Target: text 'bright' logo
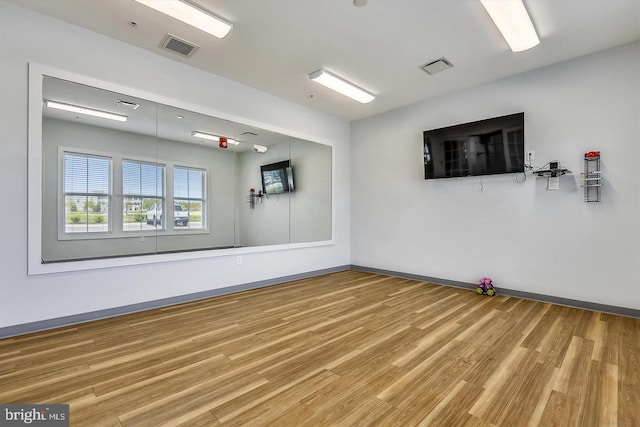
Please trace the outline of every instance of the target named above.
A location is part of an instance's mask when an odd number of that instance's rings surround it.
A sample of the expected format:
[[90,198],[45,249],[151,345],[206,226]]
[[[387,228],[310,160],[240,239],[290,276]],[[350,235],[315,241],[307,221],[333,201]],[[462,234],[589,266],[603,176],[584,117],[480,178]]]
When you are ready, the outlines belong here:
[[34,408],[28,411],[21,410],[17,412],[9,411],[9,409],[5,408],[5,421],[22,421],[26,424],[30,424],[34,421],[46,421],[46,410],[42,410],[38,411]]
[[26,425],[43,426],[69,426],[69,405],[31,405],[27,404],[23,405],[15,404],[10,405],[0,405],[0,415],[0,426]]

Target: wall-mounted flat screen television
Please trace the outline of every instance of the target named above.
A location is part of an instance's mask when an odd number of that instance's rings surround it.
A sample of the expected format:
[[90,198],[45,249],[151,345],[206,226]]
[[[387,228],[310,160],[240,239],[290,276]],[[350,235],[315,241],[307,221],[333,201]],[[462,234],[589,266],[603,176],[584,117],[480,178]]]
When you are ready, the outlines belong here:
[[524,112],[435,129],[424,131],[423,136],[424,171],[425,179],[447,178],[524,172]]
[[294,183],[293,169],[290,160],[288,160],[261,166],[261,172],[263,192],[267,194],[279,194],[294,191],[295,188]]

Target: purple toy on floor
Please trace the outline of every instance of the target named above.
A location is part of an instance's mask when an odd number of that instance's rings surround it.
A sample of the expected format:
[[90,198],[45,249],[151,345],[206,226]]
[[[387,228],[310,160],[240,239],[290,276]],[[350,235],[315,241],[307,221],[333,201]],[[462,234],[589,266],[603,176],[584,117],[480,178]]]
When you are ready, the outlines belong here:
[[496,290],[494,286],[493,287],[492,279],[487,277],[482,277],[484,278],[481,278],[477,288],[476,289],[477,294],[482,295],[486,295],[493,296],[496,294]]

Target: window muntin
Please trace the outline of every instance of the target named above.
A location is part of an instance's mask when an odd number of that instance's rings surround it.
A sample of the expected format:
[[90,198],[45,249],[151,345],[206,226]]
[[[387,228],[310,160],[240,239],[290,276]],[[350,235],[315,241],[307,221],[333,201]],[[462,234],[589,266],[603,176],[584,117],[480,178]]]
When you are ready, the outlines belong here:
[[202,229],[206,228],[206,209],[205,186],[206,174],[204,170],[195,168],[179,167],[175,166],[173,171],[174,187],[174,224],[176,230],[187,229]]
[[112,164],[111,158],[77,153],[65,152],[63,156],[63,189],[64,207],[62,216],[64,233],[107,233],[111,231],[111,221],[110,208],[112,192],[111,176]]
[[129,160],[122,160],[123,211],[123,231],[149,231],[165,228],[163,209],[165,202],[165,166],[160,164]]

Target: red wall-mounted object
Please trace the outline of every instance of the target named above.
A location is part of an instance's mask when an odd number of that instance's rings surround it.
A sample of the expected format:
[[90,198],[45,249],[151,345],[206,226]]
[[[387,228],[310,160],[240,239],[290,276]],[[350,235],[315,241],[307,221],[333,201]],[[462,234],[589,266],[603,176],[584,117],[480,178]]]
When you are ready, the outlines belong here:
[[220,137],[219,140],[219,147],[222,148],[227,149],[228,147],[228,141],[226,137]]

